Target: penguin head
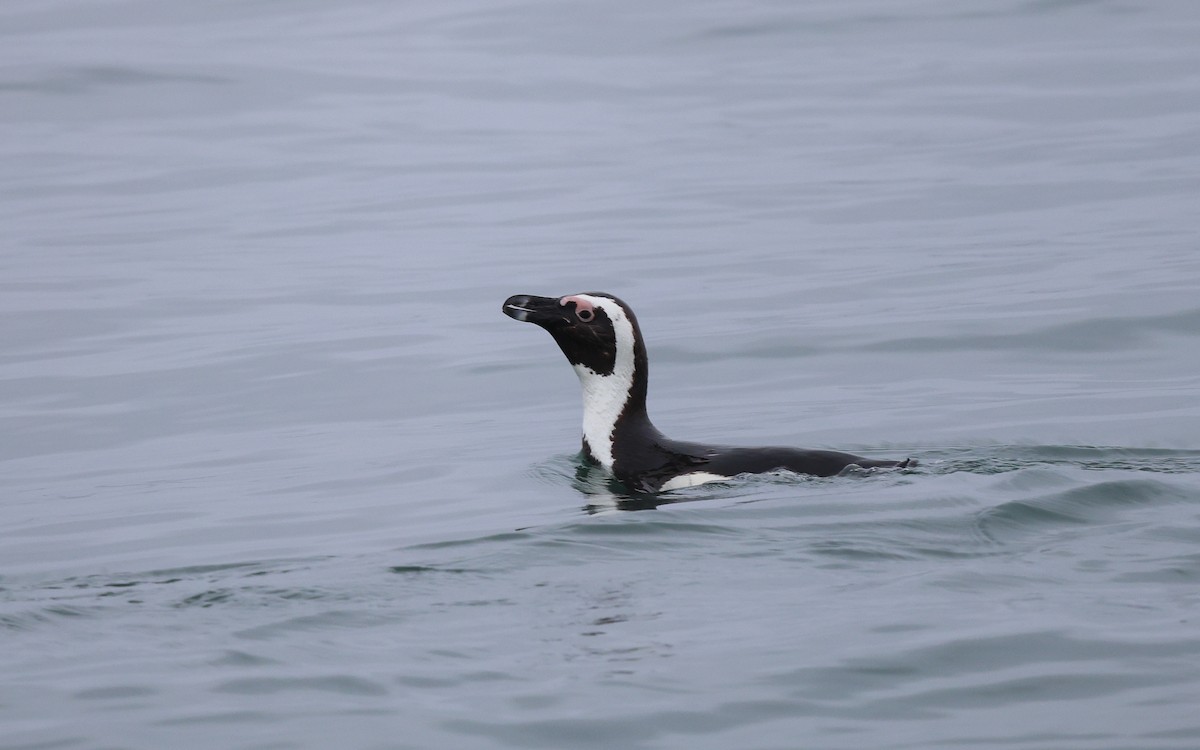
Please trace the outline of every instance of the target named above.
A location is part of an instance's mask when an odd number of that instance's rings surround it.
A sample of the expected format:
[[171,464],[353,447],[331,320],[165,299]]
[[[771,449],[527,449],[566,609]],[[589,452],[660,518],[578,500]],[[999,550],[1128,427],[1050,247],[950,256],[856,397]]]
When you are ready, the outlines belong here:
[[634,418],[649,419],[645,415],[647,372],[646,350],[635,317],[627,305],[612,295],[593,292],[554,298],[520,295],[510,297],[502,307],[504,313],[519,321],[535,323],[549,332],[572,365],[581,383],[583,395],[583,450],[586,455],[612,472],[616,463],[617,424],[624,419]]
[[519,321],[534,323],[547,330],[553,337],[566,357],[577,370],[582,367],[594,375],[609,376],[617,370],[619,359],[632,364],[640,339],[636,320],[627,305],[612,295],[596,292],[590,292],[555,298],[526,295],[515,295],[506,300],[502,308],[505,314]]

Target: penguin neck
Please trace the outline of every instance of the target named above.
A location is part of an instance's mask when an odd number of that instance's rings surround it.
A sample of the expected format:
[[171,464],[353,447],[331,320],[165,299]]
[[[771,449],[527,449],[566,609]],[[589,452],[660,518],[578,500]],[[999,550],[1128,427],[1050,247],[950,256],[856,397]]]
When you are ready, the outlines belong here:
[[639,338],[632,347],[619,347],[614,368],[610,374],[601,375],[582,365],[573,366],[581,382],[583,401],[583,432],[584,450],[593,459],[609,471],[614,470],[614,447],[619,434],[658,434],[647,415],[646,402],[648,371],[646,352]]

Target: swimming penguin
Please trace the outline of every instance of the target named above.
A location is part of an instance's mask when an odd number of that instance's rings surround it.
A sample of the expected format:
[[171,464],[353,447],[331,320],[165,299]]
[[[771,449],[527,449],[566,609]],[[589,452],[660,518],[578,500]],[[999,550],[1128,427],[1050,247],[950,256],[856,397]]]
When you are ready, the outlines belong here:
[[519,294],[506,299],[501,310],[510,317],[544,327],[554,338],[580,378],[583,394],[583,452],[587,459],[603,467],[632,491],[651,493],[691,486],[741,475],[783,470],[818,476],[833,476],[851,466],[866,468],[903,468],[912,461],[875,460],[835,451],[769,447],[758,448],[714,446],[668,439],[652,423],[646,411],[648,368],[646,348],[635,315],[626,303],[607,293],[591,292],[555,298]]

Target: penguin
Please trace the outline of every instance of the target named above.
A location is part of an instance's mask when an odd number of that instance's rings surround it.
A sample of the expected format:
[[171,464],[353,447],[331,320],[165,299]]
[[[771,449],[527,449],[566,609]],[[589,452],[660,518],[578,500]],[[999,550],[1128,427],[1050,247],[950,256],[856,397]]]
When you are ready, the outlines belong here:
[[589,292],[554,298],[514,294],[503,303],[502,312],[517,321],[534,323],[550,333],[578,375],[583,392],[583,455],[588,462],[602,467],[633,492],[652,494],[740,476],[782,470],[821,477],[834,476],[850,467],[873,468],[905,468],[915,463],[911,458],[899,461],[870,459],[842,452],[781,447],[732,447],[680,441],[666,437],[651,423],[646,406],[648,375],[647,350],[635,315],[628,304],[609,293]]

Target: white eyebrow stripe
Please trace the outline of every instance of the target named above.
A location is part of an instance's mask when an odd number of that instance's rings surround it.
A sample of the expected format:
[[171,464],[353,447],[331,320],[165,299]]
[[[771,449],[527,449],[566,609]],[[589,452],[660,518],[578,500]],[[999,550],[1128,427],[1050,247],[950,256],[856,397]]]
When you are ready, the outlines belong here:
[[586,310],[594,314],[595,305],[592,301],[593,298],[586,295],[572,295],[561,298],[559,301],[560,306],[565,306],[571,302],[575,303],[577,313],[582,310]]

